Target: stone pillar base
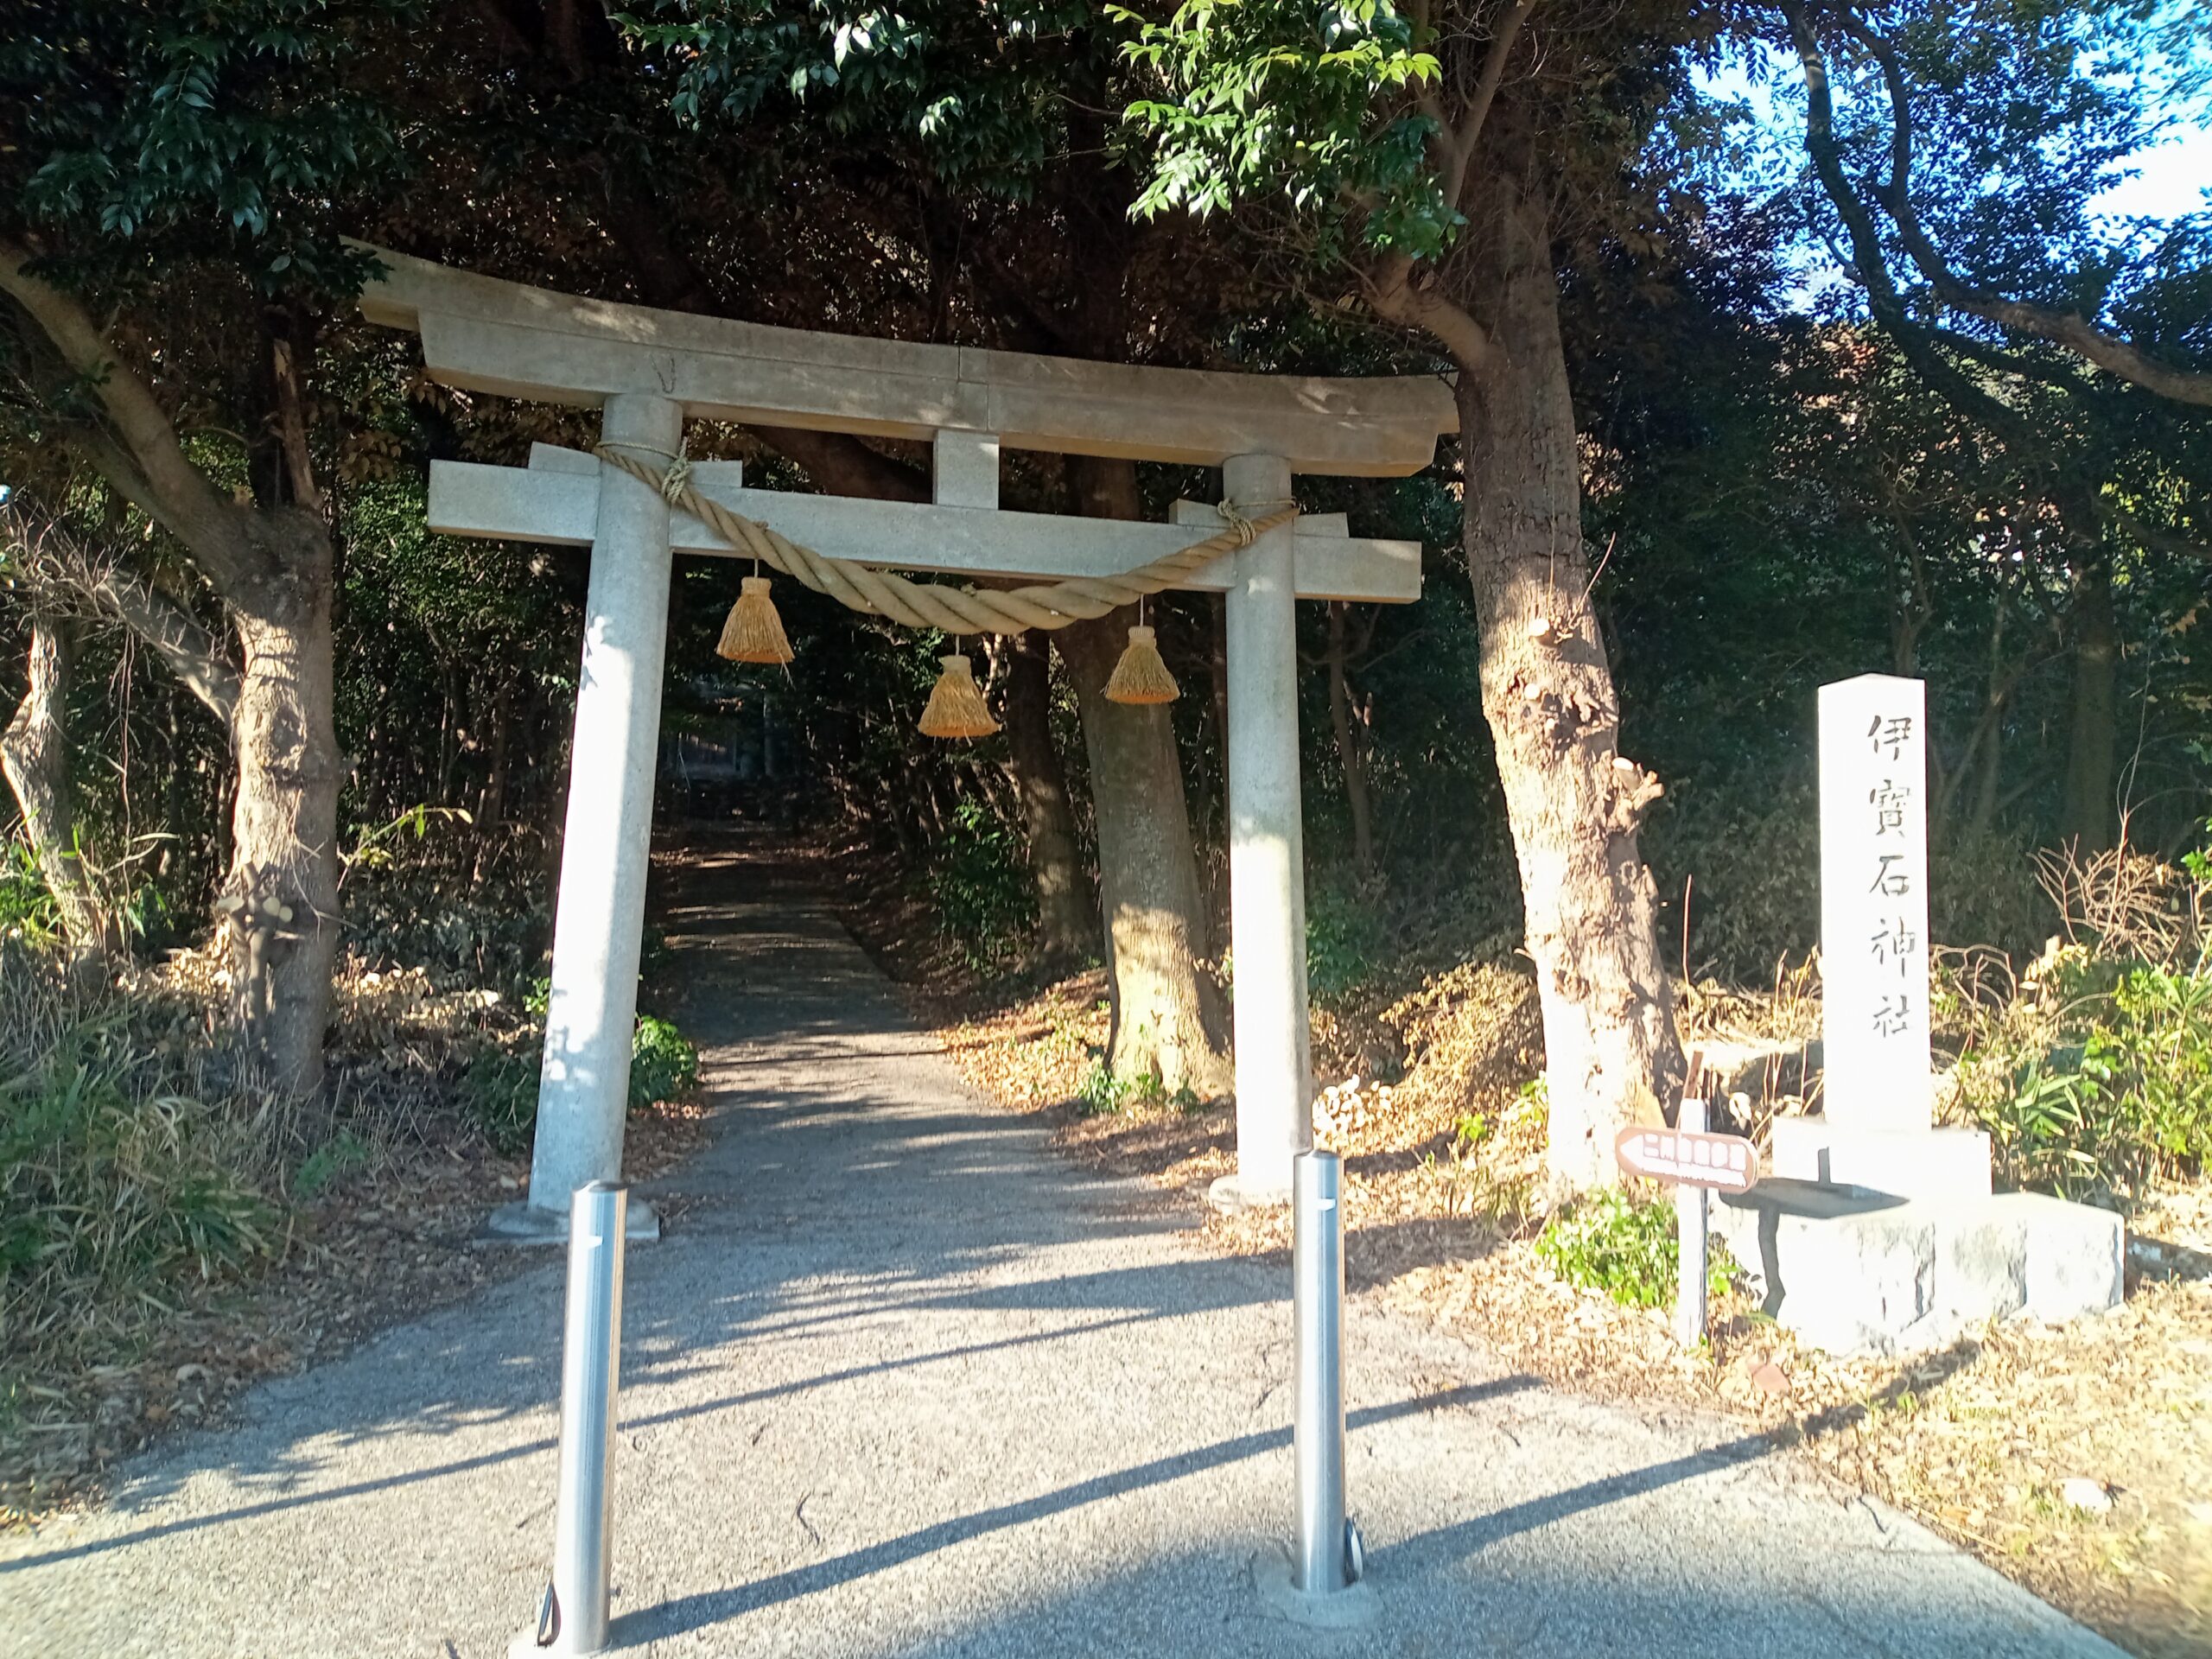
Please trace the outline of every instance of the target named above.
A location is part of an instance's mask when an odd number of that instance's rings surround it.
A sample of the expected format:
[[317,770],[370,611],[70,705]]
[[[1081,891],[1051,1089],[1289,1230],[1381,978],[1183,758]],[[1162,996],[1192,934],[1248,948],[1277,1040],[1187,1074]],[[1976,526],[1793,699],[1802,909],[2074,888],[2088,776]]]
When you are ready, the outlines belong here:
[[1936,1347],[1993,1319],[2024,1316],[2058,1324],[2119,1305],[2124,1292],[2125,1226],[2117,1213],[2034,1193],[1912,1199],[1775,1177],[1744,1194],[1719,1194],[1711,1220],[1762,1299],[1763,1310],[1815,1345],[1840,1354],[1899,1355]]
[[[499,1207],[488,1217],[475,1242],[486,1245],[566,1245],[569,1236],[569,1212],[537,1208],[526,1201],[517,1201]],[[662,1236],[658,1215],[652,1205],[633,1196],[627,1204],[625,1237],[629,1242],[655,1242]]]
[[1871,1130],[1848,1128],[1816,1116],[1776,1118],[1771,1128],[1770,1166],[1776,1177],[1853,1188],[1910,1199],[1988,1198],[1992,1192],[1990,1137],[1979,1129]]
[[1208,1187],[1207,1201],[1213,1209],[1227,1214],[1287,1207],[1292,1201],[1292,1189],[1287,1183],[1279,1186],[1254,1180],[1236,1173],[1217,1178]]

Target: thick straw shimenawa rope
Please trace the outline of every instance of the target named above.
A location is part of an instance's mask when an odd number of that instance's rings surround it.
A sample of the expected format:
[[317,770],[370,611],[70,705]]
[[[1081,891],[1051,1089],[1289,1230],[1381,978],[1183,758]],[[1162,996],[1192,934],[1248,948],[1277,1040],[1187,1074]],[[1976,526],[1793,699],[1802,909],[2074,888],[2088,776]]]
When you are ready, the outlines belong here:
[[969,588],[918,582],[848,560],[829,558],[717,502],[692,487],[688,463],[673,458],[665,471],[626,452],[632,446],[601,443],[594,453],[659,492],[674,505],[693,513],[741,553],[758,559],[855,609],[909,626],[932,627],[950,633],[1018,633],[1033,628],[1052,630],[1098,617],[1168,588],[1217,557],[1298,517],[1296,503],[1255,503],[1275,510],[1248,518],[1237,504],[1224,502],[1220,508],[1230,527],[1203,541],[1115,577],[1071,579],[1007,589]]

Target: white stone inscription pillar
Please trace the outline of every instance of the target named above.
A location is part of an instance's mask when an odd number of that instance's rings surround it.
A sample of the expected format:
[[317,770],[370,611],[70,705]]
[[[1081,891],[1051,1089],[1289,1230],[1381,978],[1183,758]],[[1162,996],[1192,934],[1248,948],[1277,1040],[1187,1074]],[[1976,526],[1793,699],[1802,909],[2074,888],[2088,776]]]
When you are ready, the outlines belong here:
[[[1227,746],[1238,1170],[1224,1198],[1240,1203],[1287,1201],[1294,1155],[1310,1147],[1312,1087],[1307,1000],[1295,617],[1294,524],[1287,524],[1262,535],[1236,555],[1236,580],[1226,597]],[[1291,468],[1279,457],[1253,455],[1230,458],[1224,467],[1224,495],[1255,515],[1292,497]]]
[[1925,696],[1923,681],[1869,674],[1820,688],[1819,715],[1825,1109],[1830,1127],[1843,1131],[1923,1132],[1930,1127],[1926,806]]
[[1872,674],[1823,686],[1819,693],[1823,1006],[1823,1114],[1776,1118],[1770,1142],[1774,1173],[1911,1198],[1975,1198],[1991,1192],[1990,1141],[1980,1129],[1933,1128],[1930,1061],[1925,694],[1920,680]]
[[[671,567],[669,505],[658,492],[602,461],[575,727],[529,1206],[550,1217],[566,1216],[573,1191],[591,1181],[620,1179],[648,865]],[[628,445],[656,462],[678,453],[683,413],[680,403],[653,394],[610,396],[603,412],[603,441]]]

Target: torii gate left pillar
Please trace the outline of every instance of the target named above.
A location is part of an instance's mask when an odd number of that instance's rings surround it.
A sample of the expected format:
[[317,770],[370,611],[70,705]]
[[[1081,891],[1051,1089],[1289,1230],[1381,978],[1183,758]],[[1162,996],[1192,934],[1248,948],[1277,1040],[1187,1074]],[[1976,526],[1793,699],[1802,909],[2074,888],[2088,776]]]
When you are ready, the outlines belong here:
[[[599,462],[597,517],[591,550],[582,667],[576,699],[530,1194],[493,1217],[493,1230],[512,1236],[557,1236],[564,1230],[570,1194],[593,1180],[620,1180],[647,884],[672,561],[669,504],[659,493],[619,468]],[[671,459],[681,453],[682,404],[665,397],[629,392],[607,397],[602,415],[602,442]],[[658,1237],[658,1218],[649,1205],[633,1199],[627,1208],[629,1236]]]

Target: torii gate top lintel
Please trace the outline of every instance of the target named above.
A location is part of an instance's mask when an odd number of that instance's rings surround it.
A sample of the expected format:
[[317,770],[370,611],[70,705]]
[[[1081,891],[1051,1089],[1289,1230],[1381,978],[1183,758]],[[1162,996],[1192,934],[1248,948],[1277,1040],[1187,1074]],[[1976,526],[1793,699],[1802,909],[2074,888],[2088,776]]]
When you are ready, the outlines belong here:
[[592,405],[624,392],[658,393],[696,416],[920,440],[950,429],[993,433],[1004,447],[1208,467],[1244,453],[1281,456],[1296,472],[1349,476],[1407,476],[1431,463],[1438,435],[1458,429],[1452,390],[1438,377],[1338,378],[1252,374],[1104,363],[1020,353],[807,331],[580,297],[457,270],[381,249],[371,249],[387,272],[366,289],[359,303],[368,321],[419,333],[429,373],[461,389],[573,405]]

